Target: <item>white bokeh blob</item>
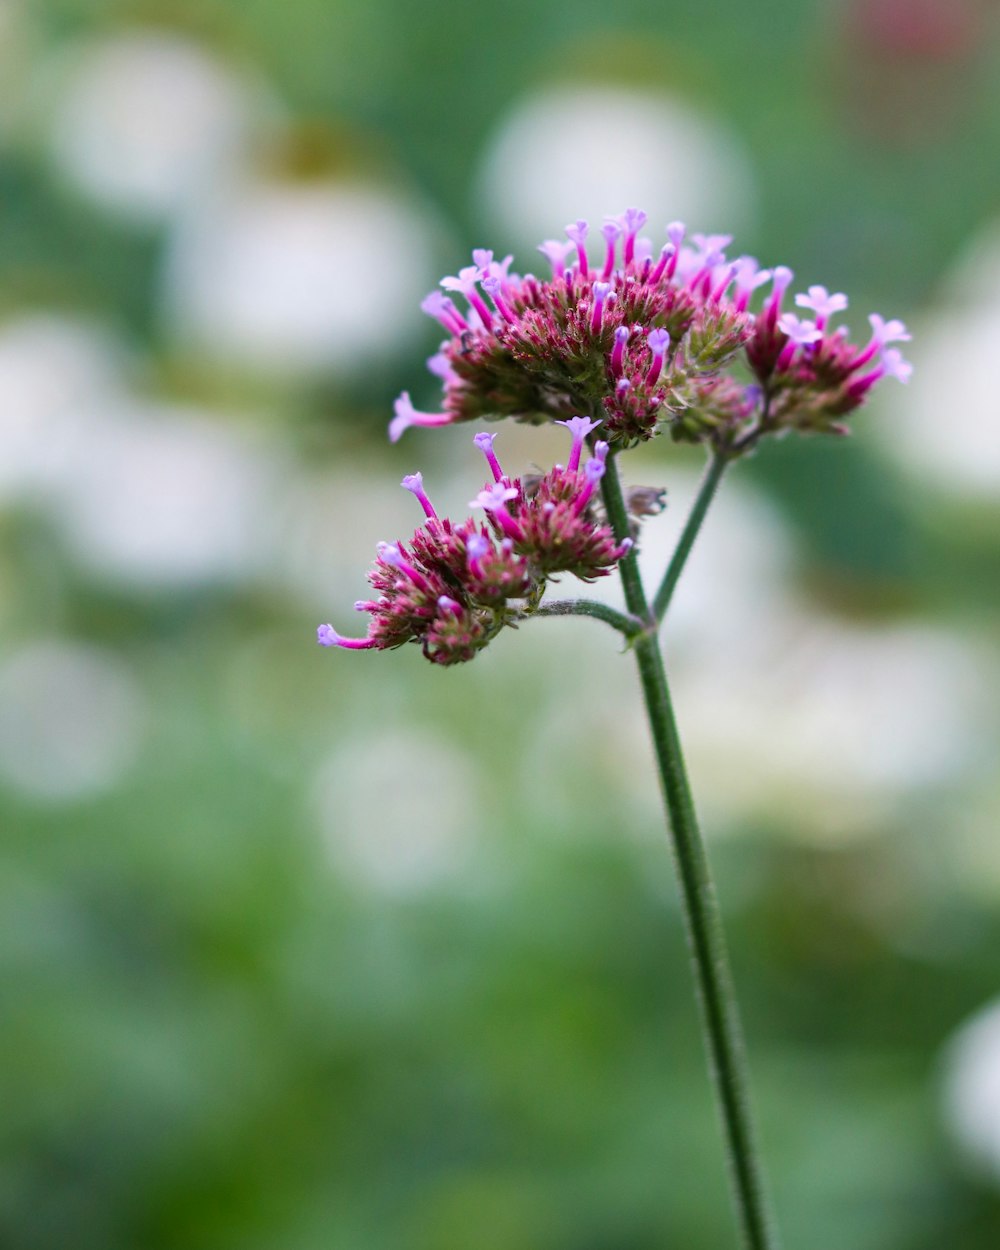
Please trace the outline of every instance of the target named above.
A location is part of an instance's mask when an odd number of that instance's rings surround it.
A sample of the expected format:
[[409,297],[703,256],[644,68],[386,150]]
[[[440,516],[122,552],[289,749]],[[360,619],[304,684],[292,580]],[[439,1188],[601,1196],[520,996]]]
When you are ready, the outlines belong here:
[[0,780],[38,802],[60,803],[83,799],[110,789],[124,777],[138,755],[147,718],[146,700],[143,691],[123,661],[109,651],[76,642],[39,641],[15,650],[0,665]]
[[250,92],[231,70],[199,45],[174,34],[152,29],[121,33],[71,49],[51,71],[56,89],[51,124],[51,150],[57,167],[79,192],[105,209],[142,222],[157,222],[183,206],[208,183],[214,182],[241,151],[252,110]]
[[360,740],[341,742],[320,769],[313,790],[314,811],[336,869],[363,887],[391,893],[415,893],[448,881],[464,868],[470,849],[469,840],[480,798],[476,763],[454,744],[425,730],[408,729],[397,724],[380,732],[367,732]]
[[[585,218],[596,233],[605,216],[635,205],[649,212],[647,231],[658,250],[666,222],[681,219],[694,231],[735,233],[751,225],[755,198],[754,173],[748,156],[734,131],[685,100],[660,92],[611,85],[550,87],[524,99],[503,118],[487,150],[476,184],[479,212],[490,227],[508,235],[521,248],[558,235],[565,223]],[[543,261],[517,257],[520,271],[536,271]]]
[[427,214],[401,196],[373,185],[330,182],[301,184],[246,180],[227,187],[178,224],[168,255],[165,288],[166,313],[173,334],[196,350],[257,372],[284,374],[361,370],[395,355],[424,330],[418,304],[434,282],[433,227]]
[[954,1138],[968,1159],[981,1171],[991,1176],[995,1183],[1000,1184],[1000,1001],[994,999],[964,1024],[950,1042],[945,1053],[943,1088],[943,1106],[945,1118]]

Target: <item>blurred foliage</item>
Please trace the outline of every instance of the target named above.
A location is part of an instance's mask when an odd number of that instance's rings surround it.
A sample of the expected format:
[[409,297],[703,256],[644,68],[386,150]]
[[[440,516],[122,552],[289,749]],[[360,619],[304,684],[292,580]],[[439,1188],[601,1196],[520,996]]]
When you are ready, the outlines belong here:
[[[136,677],[153,713],[138,763],[110,790],[58,804],[0,785],[0,1244],[15,1250],[466,1250],[644,1250],[732,1245],[725,1181],[666,848],[621,793],[653,778],[626,760],[613,722],[585,760],[560,760],[532,723],[542,699],[588,700],[590,651],[540,649],[518,664],[514,646],[467,673],[433,673],[410,653],[321,667],[306,637],[312,616],[278,585],[201,585],[169,592],[115,588],[76,563],[40,508],[16,502],[0,513],[0,633],[5,651],[50,631],[112,650]],[[153,25],[181,31],[270,85],[300,141],[285,165],[362,163],[423,194],[447,225],[449,266],[482,240],[469,176],[501,113],[527,88],[582,75],[678,88],[736,128],[758,167],[761,206],[749,249],[851,291],[855,303],[903,313],[931,299],[956,252],[999,203],[1000,80],[995,21],[986,6],[960,5],[981,34],[940,57],[879,46],[851,6],[636,0],[625,16],[605,5],[520,0],[500,6],[390,0],[46,0],[28,7],[38,64],[82,37]],[[994,1250],[1000,1236],[1000,1191],[960,1163],[937,1109],[938,1054],[959,1022],[997,992],[1000,910],[955,864],[948,837],[963,797],[914,795],[842,846],[789,842],[778,822],[756,821],[714,848],[785,1242],[815,1250]],[[303,463],[329,465],[374,454],[393,394],[422,371],[420,351],[361,378],[295,378],[270,386],[189,360],[164,336],[157,309],[164,231],[113,219],[74,195],[52,171],[44,140],[29,123],[0,148],[0,307],[6,316],[41,308],[86,313],[122,332],[148,386],[170,397],[253,405]],[[782,442],[747,470],[794,527],[800,593],[844,618],[960,620],[997,637],[996,509],[957,499],[929,509],[868,438],[828,444]],[[356,740],[378,746],[397,719],[454,752],[471,776],[462,861],[421,888],[384,888],[317,827],[316,772]],[[373,836],[407,813],[392,801],[401,760],[387,748],[363,801]],[[521,784],[532,767],[579,801],[560,813]],[[380,450],[391,477],[401,453]]]

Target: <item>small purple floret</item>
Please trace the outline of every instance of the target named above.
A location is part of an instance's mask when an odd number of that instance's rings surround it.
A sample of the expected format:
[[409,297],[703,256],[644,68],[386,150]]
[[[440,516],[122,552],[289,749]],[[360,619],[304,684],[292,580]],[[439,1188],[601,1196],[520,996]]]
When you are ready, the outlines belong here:
[[389,424],[389,437],[392,442],[397,442],[407,428],[414,425],[432,427],[450,424],[454,418],[448,413],[423,413],[414,408],[408,392],[404,391],[394,402],[395,417]]
[[911,336],[903,322],[897,319],[886,320],[876,313],[869,315],[873,336],[879,344],[886,344],[899,341],[911,341]]
[[424,490],[422,476],[419,472],[403,477],[401,484],[404,488],[414,494],[428,518],[436,519],[437,514]]
[[484,454],[496,482],[500,482],[504,476],[503,472],[493,448],[496,435],[488,432],[480,432],[474,438],[474,445]]
[[566,236],[576,245],[579,273],[585,279],[589,274],[589,268],[587,255],[584,244],[589,230],[588,223],[582,219],[565,227]]
[[549,261],[553,270],[553,278],[561,278],[565,272],[567,255],[573,250],[573,243],[560,240],[547,240],[537,248]]
[[791,313],[787,313],[778,318],[777,327],[793,342],[800,345],[806,345],[814,343],[823,338],[823,334],[814,321],[804,320]]
[[809,287],[807,294],[797,294],[794,300],[797,306],[812,310],[816,315],[816,324],[822,329],[827,319],[834,313],[846,310],[848,306],[848,300],[846,295],[842,293],[830,294],[823,285],[814,285]]
[[490,551],[490,543],[480,534],[473,534],[467,539],[466,546],[467,556],[470,564],[478,561]]
[[492,487],[482,490],[473,500],[469,501],[469,507],[480,507],[487,511],[494,512],[502,510],[506,512],[506,503],[518,497],[518,490],[513,487],[505,487],[499,482]]
[[369,638],[358,639],[354,638],[346,638],[338,634],[330,624],[322,624],[317,629],[317,640],[320,645],[326,647],[337,646],[347,649],[370,649],[375,645],[373,640]]
[[904,359],[899,349],[887,348],[882,354],[882,363],[884,376],[893,377],[905,385],[912,375],[913,368],[912,364]]
[[567,466],[568,470],[574,472],[578,469],[581,457],[582,450],[586,437],[601,424],[601,420],[592,420],[584,416],[578,416],[565,420],[555,422],[569,430],[573,440],[571,451]]

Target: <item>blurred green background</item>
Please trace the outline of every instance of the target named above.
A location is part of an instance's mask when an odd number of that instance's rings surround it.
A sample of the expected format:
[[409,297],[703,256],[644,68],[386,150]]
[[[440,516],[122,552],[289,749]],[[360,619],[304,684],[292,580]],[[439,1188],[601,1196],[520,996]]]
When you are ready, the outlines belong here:
[[[411,649],[379,656],[321,652],[312,639],[321,619],[346,629],[377,539],[405,536],[420,518],[398,479],[419,466],[439,506],[459,513],[482,477],[468,431],[414,432],[390,449],[384,430],[400,388],[434,406],[424,359],[438,339],[418,300],[478,245],[516,251],[519,270],[568,219],[644,205],[658,245],[665,221],[738,234],[735,247],[849,294],[856,336],[870,308],[912,323],[915,378],[857,414],[855,439],[777,442],[734,473],[697,549],[666,637],[681,719],[726,914],[775,1198],[787,1245],[819,1250],[993,1250],[1000,1242],[1000,401],[1000,13],[988,0],[844,0],[834,3],[638,0],[626,9],[549,0],[495,6],[394,0],[4,0],[0,5],[0,1245],[16,1250],[705,1250],[735,1244],[677,903],[631,665],[596,621],[542,621],[502,638],[473,665],[440,672]],[[663,439],[634,456],[633,480],[668,486],[671,505],[643,539],[650,568],[665,558],[700,463]],[[551,432],[503,428],[498,447],[513,470],[560,454]]]

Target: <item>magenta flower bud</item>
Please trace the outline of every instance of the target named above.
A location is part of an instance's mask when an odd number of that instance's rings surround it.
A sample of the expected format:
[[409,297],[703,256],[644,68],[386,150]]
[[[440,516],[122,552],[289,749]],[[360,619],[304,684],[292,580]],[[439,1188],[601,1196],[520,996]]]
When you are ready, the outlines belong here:
[[613,377],[620,378],[622,371],[624,350],[630,335],[629,327],[621,326],[615,330],[613,347],[610,360],[610,370]]
[[582,450],[586,437],[602,423],[600,419],[592,420],[584,416],[577,416],[567,420],[555,422],[570,430],[573,440],[570,456],[566,467],[569,471],[576,472],[579,466]]
[[488,432],[481,432],[474,437],[474,445],[484,454],[496,482],[499,483],[504,477],[500,464],[493,450],[493,446],[496,435]]
[[668,243],[662,246],[659,258],[656,265],[647,276],[647,280],[652,284],[659,283],[663,276],[669,262],[676,254],[676,249],[672,243]]
[[727,289],[736,276],[739,268],[738,263],[725,266],[721,266],[715,285],[711,290],[709,300],[715,303],[719,302]]
[[636,236],[648,219],[647,215],[643,210],[636,208],[628,208],[619,219],[624,236],[623,255],[623,263],[626,269],[632,262],[635,254]]
[[622,377],[617,381],[615,389],[617,398],[622,401],[631,389],[632,385],[631,381],[627,377]]
[[566,236],[576,245],[579,272],[581,277],[586,278],[589,274],[589,268],[587,255],[584,244],[589,228],[588,223],[582,219],[565,227]]
[[602,327],[604,303],[611,288],[608,282],[595,282],[593,286],[593,304],[590,323],[590,334],[595,337],[600,334]]
[[586,508],[606,470],[606,458],[609,444],[602,440],[596,444],[594,454],[583,468],[584,484],[573,503],[574,514],[578,516]]
[[481,534],[475,533],[470,536],[466,542],[466,551],[469,564],[472,566],[476,565],[490,550],[490,543]]
[[419,472],[404,477],[401,483],[402,487],[414,494],[428,518],[436,519],[437,514],[424,490],[422,476]]
[[384,542],[379,542],[376,546],[377,555],[381,562],[401,572],[420,589],[431,594],[431,588],[427,580],[421,572],[405,559],[398,546]]
[[772,292],[763,309],[763,318],[766,324],[773,328],[780,313],[784,294],[794,277],[793,271],[785,266],[776,266],[772,274]]
[[649,332],[647,339],[647,343],[652,353],[652,361],[645,378],[646,386],[653,387],[659,378],[670,342],[670,335],[665,329],[657,328]]
[[602,227],[601,232],[607,245],[604,268],[602,272],[602,278],[607,281],[614,271],[617,241],[622,233],[621,227],[615,219],[608,219]]
[[667,224],[666,231],[670,244],[674,250],[668,259],[664,275],[665,279],[669,281],[673,278],[679,263],[683,241],[686,233],[686,228],[683,222],[675,221]]
[[424,413],[414,409],[408,392],[404,391],[394,402],[395,417],[389,424],[389,437],[391,442],[397,442],[407,428],[414,425],[428,427],[433,427],[451,424],[454,418],[448,412],[432,413]]
[[452,615],[458,617],[462,615],[463,609],[460,603],[446,595],[440,595],[437,600],[437,605],[441,611]]
[[379,558],[385,563],[395,568],[399,568],[403,562],[403,558],[398,546],[384,541],[381,541],[376,544],[376,551]]

